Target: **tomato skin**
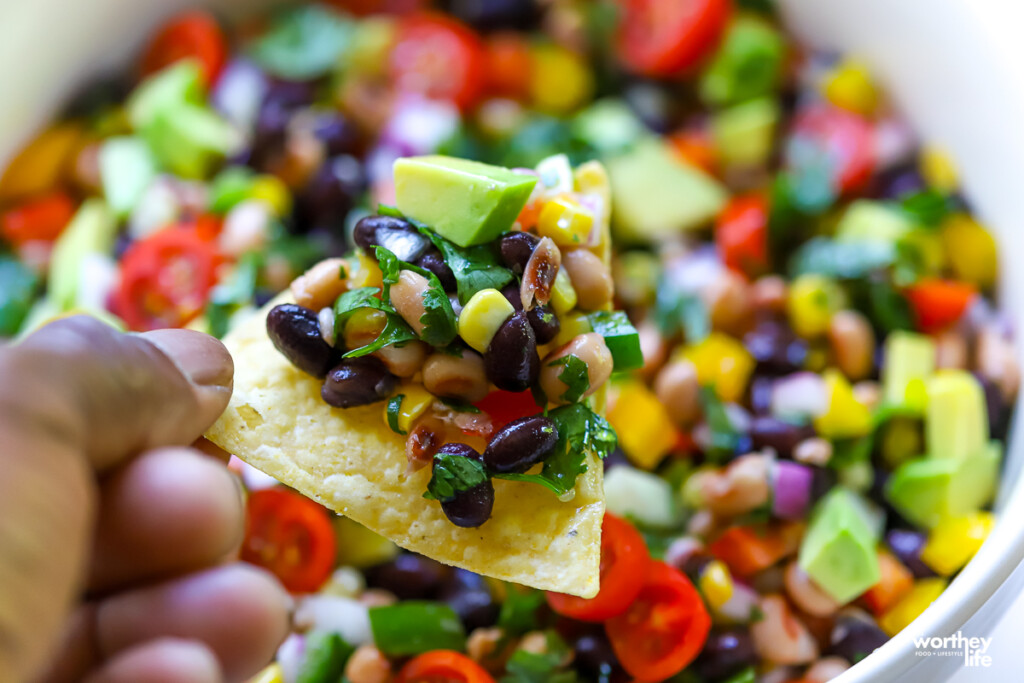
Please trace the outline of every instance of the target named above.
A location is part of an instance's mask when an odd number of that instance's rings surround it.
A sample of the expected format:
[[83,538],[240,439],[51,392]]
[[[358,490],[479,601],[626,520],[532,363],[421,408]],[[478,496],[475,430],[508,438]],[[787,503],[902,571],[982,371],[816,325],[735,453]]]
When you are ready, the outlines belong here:
[[204,239],[192,227],[176,226],[160,231],[131,245],[122,259],[120,283],[113,296],[114,309],[133,331],[143,331],[165,327],[179,327],[185,325],[201,313],[217,280],[217,271],[223,260],[213,243]]
[[716,150],[708,134],[698,130],[684,130],[669,136],[669,142],[674,152],[688,163],[701,169],[710,175],[716,175],[718,162]]
[[642,536],[632,525],[606,511],[602,526],[601,557],[601,585],[598,595],[590,599],[550,592],[546,594],[548,604],[557,614],[583,621],[600,622],[624,613],[643,588],[639,578],[643,576],[651,562],[649,554]]
[[717,218],[714,236],[722,262],[729,268],[744,275],[754,276],[764,272],[768,266],[768,253],[767,230],[769,211],[767,198],[761,194],[750,194],[732,198]]
[[732,13],[731,0],[620,0],[623,10],[617,41],[620,59],[633,71],[641,75],[664,78],[691,71],[713,52],[721,37]]
[[320,505],[297,493],[281,488],[257,490],[249,496],[246,508],[246,531],[240,559],[271,571],[290,592],[300,593],[317,591],[327,580],[333,570],[336,554],[336,538],[328,514]]
[[457,652],[448,650],[436,650],[419,655],[407,663],[398,674],[395,683],[494,683],[493,677],[479,665],[468,657]]
[[491,422],[495,430],[499,429],[517,419],[538,414],[542,409],[535,401],[530,392],[510,392],[496,389],[474,405],[491,418]]
[[799,166],[801,162],[799,158],[808,147],[823,155],[832,175],[832,182],[836,191],[841,194],[856,193],[865,187],[873,174],[875,163],[873,148],[874,144],[874,132],[871,122],[859,115],[830,105],[816,104],[799,110],[795,117],[786,151],[786,162],[788,167]]
[[697,657],[706,641],[711,625],[711,619],[697,590],[682,572],[660,561],[652,561],[648,568],[646,580],[637,597],[626,612],[607,621],[605,629],[621,665],[637,681],[663,681],[679,673]]
[[43,241],[50,242],[56,239],[71,220],[75,211],[75,204],[65,192],[57,191],[46,195],[26,201],[5,212],[0,219],[0,237],[12,244],[18,245],[31,241]]
[[960,319],[976,294],[976,290],[974,286],[964,282],[934,278],[926,278],[907,288],[905,293],[914,311],[918,327],[922,331],[927,333],[938,332],[948,327]]
[[489,38],[486,45],[486,93],[522,101],[529,97],[532,59],[528,43],[519,35],[514,33],[501,33]]
[[473,30],[455,19],[432,12],[421,12],[404,17],[399,24],[398,34],[390,56],[390,71],[392,82],[399,91],[419,93],[429,98],[451,101],[464,111],[476,104],[483,92],[485,77],[486,52],[483,42]]
[[215,83],[227,60],[227,47],[224,35],[217,21],[208,13],[196,10],[181,13],[166,23],[153,37],[142,59],[142,74],[148,75],[160,70],[167,66],[183,59],[194,58],[200,63],[205,83],[208,87]]

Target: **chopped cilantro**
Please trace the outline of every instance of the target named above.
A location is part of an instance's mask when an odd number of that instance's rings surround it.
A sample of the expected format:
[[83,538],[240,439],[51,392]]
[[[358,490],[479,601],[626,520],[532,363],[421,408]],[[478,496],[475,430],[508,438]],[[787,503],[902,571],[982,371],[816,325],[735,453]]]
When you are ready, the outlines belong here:
[[570,659],[568,645],[553,631],[548,631],[547,636],[547,651],[543,654],[537,654],[522,650],[516,650],[506,665],[507,675],[501,679],[501,683],[577,683],[578,679],[575,671],[566,667],[566,662]]
[[915,330],[914,317],[909,303],[904,295],[888,282],[880,279],[868,282],[869,317],[879,329],[886,333],[898,330]]
[[386,409],[387,421],[391,430],[401,435],[405,435],[408,433],[401,429],[399,425],[398,420],[402,402],[405,398],[405,394],[399,394],[388,401]]
[[506,598],[502,604],[498,619],[497,626],[510,636],[519,636],[537,628],[537,610],[545,603],[544,592],[525,588],[511,584],[506,584]]
[[896,260],[895,246],[890,242],[872,241],[838,242],[822,235],[809,240],[797,249],[789,263],[789,272],[792,277],[813,273],[841,279],[851,279],[863,277],[874,271],[886,268]]
[[467,413],[478,414],[482,412],[479,408],[468,402],[453,398],[440,398],[441,402],[446,406],[457,412],[462,412]]
[[466,248],[458,247],[428,228],[420,227],[420,232],[429,238],[441,253],[445,261],[452,271],[456,280],[459,302],[465,304],[476,292],[490,288],[499,290],[514,279],[513,273],[499,264],[494,253],[489,245],[482,245]]
[[307,81],[324,75],[340,63],[340,58],[351,44],[354,32],[352,23],[341,14],[322,6],[310,5],[285,11],[275,20],[270,29],[250,49],[250,56],[261,66],[274,75],[290,80]]
[[697,343],[707,337],[711,331],[710,317],[706,305],[696,294],[675,291],[663,278],[657,289],[654,315],[654,321],[663,335],[669,337],[681,332],[689,343]]
[[263,256],[255,252],[251,252],[242,256],[228,278],[212,290],[206,312],[210,335],[220,338],[227,333],[231,315],[244,305],[252,302],[257,285],[259,272],[263,263]]
[[374,251],[383,276],[383,287],[382,300],[390,305],[390,287],[398,282],[401,270],[410,270],[419,274],[428,280],[428,288],[421,294],[425,311],[418,320],[424,325],[419,337],[433,346],[444,346],[453,341],[457,334],[456,317],[450,301],[436,275],[429,271],[399,260],[394,253],[383,247],[377,246]]
[[712,387],[700,387],[700,399],[706,423],[710,431],[710,443],[707,450],[707,455],[713,460],[722,460],[730,457],[734,454],[740,439],[740,435],[728,415],[723,404]]
[[349,291],[340,296],[335,304],[335,331],[340,337],[347,321],[355,311],[366,308],[382,311],[386,317],[386,324],[384,329],[375,341],[358,349],[350,350],[343,356],[347,358],[365,356],[388,345],[401,344],[416,340],[417,336],[391,306],[380,299],[381,288],[371,287],[364,287]]
[[949,197],[933,190],[926,190],[906,195],[900,197],[900,209],[918,224],[928,227],[935,227],[941,224],[951,211],[952,203]]
[[574,355],[570,354],[549,363],[549,367],[558,366],[564,366],[558,378],[566,385],[567,389],[559,398],[563,401],[570,403],[575,403],[581,400],[583,396],[590,387],[587,363]]
[[444,502],[452,500],[458,493],[472,489],[488,480],[488,475],[484,466],[480,461],[460,455],[444,453],[439,453],[434,456],[432,475],[424,498],[438,500]]

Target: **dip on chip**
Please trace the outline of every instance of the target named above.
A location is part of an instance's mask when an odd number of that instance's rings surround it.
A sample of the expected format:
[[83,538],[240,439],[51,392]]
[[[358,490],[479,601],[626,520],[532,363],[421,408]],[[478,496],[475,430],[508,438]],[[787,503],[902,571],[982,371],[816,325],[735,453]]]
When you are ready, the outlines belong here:
[[355,225],[356,254],[320,263],[224,339],[236,362],[234,397],[207,437],[226,450],[291,487],[410,550],[484,575],[589,598],[598,593],[603,499],[601,459],[615,447],[615,434],[603,417],[604,386],[613,370],[633,369],[642,362],[637,335],[623,312],[613,312],[609,265],[609,187],[603,167],[594,161],[573,170],[564,155],[544,160],[535,171],[514,171],[446,157],[401,158],[395,165],[396,204]]

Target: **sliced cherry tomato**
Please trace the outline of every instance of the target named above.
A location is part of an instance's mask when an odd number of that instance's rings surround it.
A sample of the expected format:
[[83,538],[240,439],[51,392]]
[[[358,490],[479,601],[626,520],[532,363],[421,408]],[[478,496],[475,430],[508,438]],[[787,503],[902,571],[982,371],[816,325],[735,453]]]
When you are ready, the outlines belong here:
[[131,329],[141,331],[167,327],[180,327],[194,319],[203,309],[207,302],[209,293],[217,281],[217,271],[222,259],[213,243],[200,237],[192,227],[177,226],[165,229],[131,245],[122,259],[120,285],[114,295],[115,309]]
[[715,227],[715,240],[722,262],[732,270],[748,275],[755,276],[765,271],[768,266],[768,257],[767,230],[769,210],[767,198],[761,194],[750,194],[732,198],[719,215]]
[[698,130],[683,130],[670,136],[669,141],[672,148],[682,159],[712,175],[716,174],[718,161],[715,148],[708,134]]
[[645,581],[638,595],[626,612],[607,621],[605,627],[614,650],[623,668],[638,681],[663,681],[679,673],[697,657],[706,641],[711,623],[710,617],[699,594],[688,578],[680,571],[660,561],[652,561],[648,568]]
[[146,75],[156,72],[167,66],[183,59],[192,58],[198,60],[207,86],[214,84],[225,64],[227,57],[226,39],[217,21],[208,13],[196,10],[184,12],[173,18],[160,29],[152,39],[142,58],[142,73]]
[[491,94],[523,101],[529,96],[532,60],[529,45],[519,33],[500,33],[489,38],[486,47],[486,91]]
[[499,429],[513,421],[520,418],[534,415],[541,411],[530,392],[511,392],[499,390],[495,390],[474,405],[489,416],[495,429]]
[[906,289],[906,296],[914,311],[919,329],[927,333],[940,331],[959,320],[976,294],[975,286],[964,282],[929,278],[920,281]]
[[745,577],[755,574],[771,566],[786,556],[795,552],[802,537],[804,526],[797,522],[788,522],[765,526],[737,526],[731,527],[721,534],[708,548],[714,556],[725,563],[734,574]]
[[0,236],[11,244],[18,245],[31,241],[52,241],[56,239],[72,219],[75,211],[74,201],[65,193],[59,191],[29,200],[5,212],[0,219]]
[[642,585],[641,579],[651,561],[643,538],[631,524],[609,513],[605,513],[602,526],[600,581],[600,590],[594,598],[587,599],[558,593],[547,592],[547,603],[557,614],[584,621],[599,622],[624,613],[640,592]]
[[864,188],[871,177],[874,167],[874,134],[872,124],[862,116],[840,108],[824,104],[815,104],[799,110],[794,120],[786,150],[786,162],[788,167],[797,168],[811,164],[823,164],[831,176],[833,187],[841,194],[856,192]]
[[280,488],[257,490],[249,496],[246,513],[246,531],[241,553],[242,560],[264,568],[275,574],[289,591],[299,593],[316,591],[324,584],[332,572],[336,556],[336,543],[334,531],[327,512],[318,504],[296,493]]
[[407,663],[399,673],[395,683],[494,683],[493,677],[479,665],[467,656],[451,650],[436,650],[419,655]]
[[482,93],[485,80],[486,51],[482,42],[473,30],[454,19],[436,13],[424,12],[408,16],[400,22],[396,41],[390,55],[390,72],[394,85],[401,91],[418,93],[430,98],[450,101],[463,109],[469,109],[476,103]]
[[618,50],[620,58],[632,70],[640,74],[655,77],[668,77],[692,70],[714,51],[731,15],[730,0],[621,0],[623,11],[618,38]]

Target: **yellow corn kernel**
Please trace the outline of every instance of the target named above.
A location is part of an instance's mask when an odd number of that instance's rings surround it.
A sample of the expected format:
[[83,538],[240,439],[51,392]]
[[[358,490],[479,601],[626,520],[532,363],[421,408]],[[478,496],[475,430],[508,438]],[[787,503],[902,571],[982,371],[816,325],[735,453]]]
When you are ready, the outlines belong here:
[[649,470],[654,469],[671,450],[677,441],[677,432],[663,405],[644,383],[631,378],[613,387],[614,397],[607,412],[607,418],[616,430],[619,444],[629,459],[637,466]]
[[351,289],[362,287],[381,287],[383,283],[383,275],[375,259],[358,250],[355,259],[348,259],[348,282]]
[[733,596],[733,582],[728,569],[725,564],[718,560],[714,560],[705,567],[700,576],[699,587],[701,593],[711,609],[715,612]]
[[63,123],[46,130],[24,147],[10,162],[0,178],[0,201],[13,200],[30,195],[42,193],[52,189],[61,181],[63,172],[67,169],[72,154],[79,148],[82,132],[78,125],[70,123]]
[[560,316],[570,311],[575,308],[578,299],[577,294],[565,269],[560,268],[555,279],[551,294],[550,303],[556,314]]
[[546,202],[542,208],[538,219],[537,232],[543,237],[550,237],[558,246],[574,247],[587,243],[595,221],[592,213],[583,207],[571,196],[562,194]]
[[951,157],[942,149],[932,146],[925,146],[921,153],[919,161],[919,169],[924,180],[929,187],[942,193],[952,193],[959,187],[958,171]]
[[559,322],[560,328],[559,332],[549,344],[550,348],[557,348],[566,343],[578,335],[591,332],[592,328],[586,314],[579,312],[573,312],[559,317]]
[[557,114],[564,114],[575,110],[583,103],[589,100],[594,86],[592,73],[587,64],[579,55],[557,44],[546,43],[534,46],[531,51],[531,62],[529,88],[531,99],[535,108],[546,113]]
[[376,309],[362,308],[353,312],[344,323],[344,328],[340,333],[346,349],[356,349],[371,343],[378,337],[385,327],[387,320],[385,313]]
[[879,626],[891,637],[898,633],[920,615],[945,589],[947,581],[941,578],[925,578],[917,581],[908,593],[878,619]]
[[787,308],[792,327],[799,336],[807,338],[817,337],[827,332],[832,316],[845,305],[845,294],[834,280],[818,274],[806,274],[798,277],[791,283],[788,293]]
[[921,552],[921,560],[937,573],[943,576],[949,576],[965,566],[978,550],[991,531],[995,521],[991,513],[981,511],[962,517],[948,518],[941,521],[931,529],[927,542]]
[[268,666],[247,682],[250,683],[284,683],[284,679],[283,672],[279,664],[275,662]]
[[[403,396],[397,416],[397,427],[403,432],[409,431],[413,422],[427,411],[435,397],[421,386],[423,385],[404,383],[395,394]],[[388,411],[386,403],[383,409],[385,425],[388,423]]]
[[697,370],[698,383],[705,386],[713,386],[721,399],[728,402],[738,401],[743,395],[756,362],[740,341],[730,336],[715,332],[697,344],[687,347],[681,353],[682,358],[691,361]]
[[486,352],[494,336],[505,321],[516,312],[513,306],[497,289],[484,289],[473,295],[463,308],[458,319],[458,333],[469,346],[481,353]]
[[990,287],[995,283],[998,271],[998,260],[995,240],[987,230],[967,214],[954,214],[947,219],[943,226],[941,236],[947,260],[958,279],[968,281],[982,288]]
[[399,550],[394,543],[356,522],[343,516],[336,516],[333,520],[337,552],[336,564],[350,566],[359,569],[376,565],[391,560],[398,554]]
[[849,383],[841,372],[835,369],[829,369],[823,374],[828,394],[828,406],[826,412],[815,419],[814,425],[820,436],[827,438],[844,438],[861,436],[870,432],[872,425],[871,413],[867,406],[857,400]]
[[291,193],[285,184],[277,176],[267,174],[259,176],[253,180],[249,193],[250,198],[265,202],[270,208],[273,214],[278,217],[284,217],[290,213],[292,204]]
[[877,108],[879,95],[870,73],[864,65],[858,62],[846,60],[830,71],[825,77],[822,88],[823,94],[827,100],[836,106],[864,116],[871,116]]

